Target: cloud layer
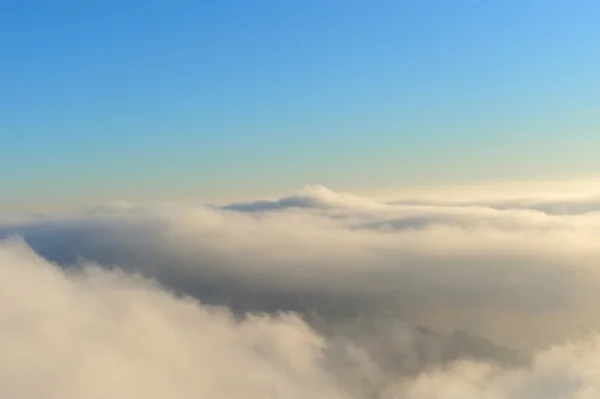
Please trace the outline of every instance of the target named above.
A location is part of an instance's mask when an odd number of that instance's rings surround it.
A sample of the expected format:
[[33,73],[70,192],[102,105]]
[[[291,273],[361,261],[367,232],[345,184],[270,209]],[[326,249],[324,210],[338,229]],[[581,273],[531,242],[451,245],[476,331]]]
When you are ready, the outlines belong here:
[[[174,397],[397,398],[549,398],[584,399],[599,394],[600,346],[595,332],[600,326],[596,305],[600,299],[600,248],[596,239],[600,230],[600,209],[592,198],[563,199],[435,202],[418,200],[382,203],[332,191],[317,185],[288,197],[220,207],[118,204],[70,214],[37,216],[1,225],[0,235],[7,239],[0,247],[0,290],[2,297],[0,344],[7,355],[0,360],[0,397],[45,398],[114,397],[117,391],[134,398]],[[549,212],[569,200],[568,212]]]

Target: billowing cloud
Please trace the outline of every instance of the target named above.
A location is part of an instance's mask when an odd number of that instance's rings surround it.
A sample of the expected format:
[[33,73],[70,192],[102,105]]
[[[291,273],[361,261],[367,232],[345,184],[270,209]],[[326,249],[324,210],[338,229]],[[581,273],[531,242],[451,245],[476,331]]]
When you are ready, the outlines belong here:
[[[430,332],[407,329],[403,324],[386,320],[382,335],[365,335],[362,329],[352,325],[328,326],[334,331],[320,332],[294,313],[250,314],[238,319],[225,307],[206,306],[188,297],[179,297],[143,278],[88,265],[76,270],[66,271],[37,256],[22,242],[13,240],[0,245],[0,313],[1,321],[0,396],[15,398],[112,398],[125,394],[132,399],[217,397],[223,398],[269,397],[276,398],[378,398],[441,399],[452,398],[545,399],[549,397],[576,399],[596,398],[599,392],[600,347],[598,338],[544,350],[534,355],[531,362],[509,366],[473,358],[454,361],[441,368],[434,366],[409,374],[398,368],[399,354],[415,362],[427,352],[436,357],[447,341],[471,346],[468,335],[444,340]],[[492,345],[481,339],[480,348]],[[374,331],[383,326],[369,324]]]
[[0,397],[36,398],[56,392],[55,397],[114,397],[114,389],[130,393],[128,397],[199,397],[449,398],[547,398],[550,388],[559,398],[582,399],[597,395],[600,352],[595,333],[600,325],[596,304],[600,301],[600,247],[596,239],[600,230],[600,214],[589,198],[578,200],[585,212],[551,212],[515,199],[518,206],[498,206],[497,202],[380,202],[332,192],[322,187],[310,187],[290,197],[220,207],[117,204],[69,214],[36,216],[4,223],[0,235],[9,240],[0,246],[0,272],[3,326],[0,339],[8,353],[0,364]]
[[152,399],[169,397],[186,398],[211,397],[220,398],[265,397],[298,398],[319,397],[344,398],[331,376],[324,372],[322,364],[324,339],[314,332],[295,315],[265,316],[251,316],[237,322],[226,309],[202,306],[189,299],[177,298],[141,279],[92,267],[86,268],[77,273],[66,273],[34,255],[18,243],[7,243],[0,249],[1,303],[0,308],[1,322],[0,396],[8,398],[109,398],[120,397]]

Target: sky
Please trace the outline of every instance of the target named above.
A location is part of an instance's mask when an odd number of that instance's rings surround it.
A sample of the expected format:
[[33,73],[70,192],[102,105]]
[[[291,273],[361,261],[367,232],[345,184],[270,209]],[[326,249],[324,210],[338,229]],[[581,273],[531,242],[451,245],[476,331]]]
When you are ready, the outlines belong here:
[[593,0],[369,0],[158,1],[154,0],[0,1],[0,358],[0,398],[113,398],[150,399],[158,398],[415,399],[600,399],[600,213],[600,23],[600,2]]
[[376,190],[434,184],[460,184],[472,182],[569,179],[600,174],[600,100],[599,3],[591,0],[423,1],[223,1],[194,2],[172,1],[3,1],[0,11],[0,209],[37,208],[118,198],[138,200],[177,199],[220,200],[286,192],[312,182],[343,190]]

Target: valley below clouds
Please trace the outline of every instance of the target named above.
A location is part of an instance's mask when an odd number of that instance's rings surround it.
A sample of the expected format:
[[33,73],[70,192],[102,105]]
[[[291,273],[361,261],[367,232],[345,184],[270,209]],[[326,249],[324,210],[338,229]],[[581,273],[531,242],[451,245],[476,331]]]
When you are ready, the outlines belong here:
[[25,215],[0,221],[0,396],[8,398],[203,398],[544,399],[593,399],[600,397],[600,200],[595,196],[520,198],[433,200],[421,197],[382,201],[336,192],[321,186],[309,186],[289,196],[226,205],[134,204],[120,202],[66,213]]

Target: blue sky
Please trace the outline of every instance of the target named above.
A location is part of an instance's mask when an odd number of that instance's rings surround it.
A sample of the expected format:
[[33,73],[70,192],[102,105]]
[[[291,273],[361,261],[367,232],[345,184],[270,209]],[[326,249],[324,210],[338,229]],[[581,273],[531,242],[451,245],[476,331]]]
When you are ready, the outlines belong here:
[[600,3],[592,0],[529,0],[479,1],[475,0],[373,1],[309,0],[297,1],[168,1],[4,1],[0,6],[0,207],[98,201],[109,198],[142,199],[220,199],[288,191],[308,183],[319,183],[343,190],[397,188],[426,184],[443,184],[503,180],[551,179],[600,174],[600,23]]

